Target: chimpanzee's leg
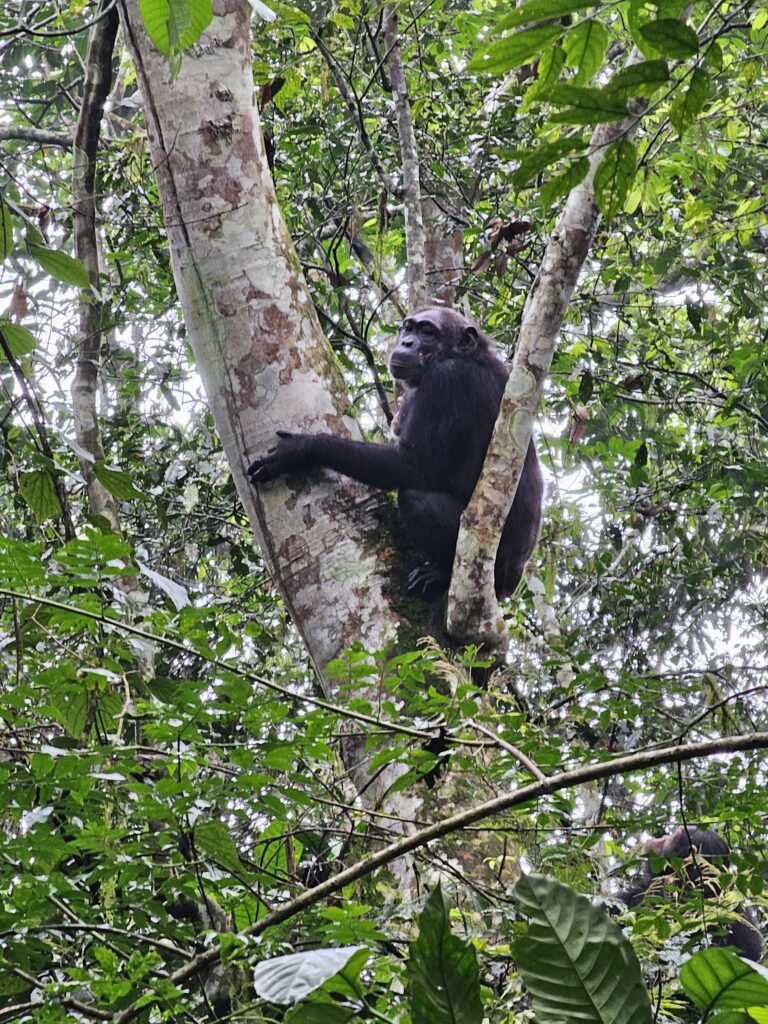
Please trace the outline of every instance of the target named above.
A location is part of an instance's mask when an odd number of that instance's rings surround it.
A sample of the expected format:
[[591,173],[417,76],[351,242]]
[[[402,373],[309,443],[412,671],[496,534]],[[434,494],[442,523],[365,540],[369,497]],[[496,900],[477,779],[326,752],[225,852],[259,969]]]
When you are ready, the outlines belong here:
[[427,559],[425,563],[413,570],[409,577],[409,592],[428,600],[434,600],[448,588],[463,504],[451,495],[443,492],[412,490],[401,490],[398,497],[400,518],[411,546],[424,553]]

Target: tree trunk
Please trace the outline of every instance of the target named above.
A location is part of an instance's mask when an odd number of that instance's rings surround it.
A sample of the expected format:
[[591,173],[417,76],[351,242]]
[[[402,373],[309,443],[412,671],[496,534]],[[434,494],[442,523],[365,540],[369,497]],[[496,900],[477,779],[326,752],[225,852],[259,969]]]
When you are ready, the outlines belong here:
[[[634,112],[620,122],[600,124],[593,133],[588,154],[591,167],[583,181],[571,191],[555,227],[525,304],[512,367],[483,469],[471,499],[462,516],[449,594],[447,628],[450,635],[467,642],[471,640],[504,650],[509,639],[494,591],[494,564],[500,536],[519,483],[534,422],[569,301],[593,241],[601,215],[595,197],[594,176],[608,146],[619,138],[631,138],[647,105],[644,101],[634,100]],[[632,52],[628,64],[637,60],[637,51]]]
[[388,51],[388,65],[397,119],[403,174],[403,197],[405,217],[406,271],[409,310],[414,310],[425,304],[428,298],[425,257],[425,237],[422,213],[419,154],[413,124],[399,41],[396,5],[388,5],[385,9],[383,29],[384,40]]
[[[293,478],[257,490],[249,486],[244,471],[256,455],[273,445],[277,429],[318,431],[360,437],[329,347],[324,338],[293,247],[277,203],[264,149],[252,78],[250,8],[246,0],[215,0],[213,21],[194,48],[183,55],[178,73],[172,77],[167,59],[154,48],[144,32],[136,0],[121,0],[121,13],[143,96],[150,143],[171,251],[173,271],[189,339],[236,485],[268,567],[306,644],[326,696],[336,698],[338,686],[326,675],[325,666],[357,641],[370,650],[383,650],[397,641],[401,618],[390,602],[393,549],[382,523],[390,514],[390,502],[360,484],[325,473]],[[370,805],[377,805],[403,769],[385,767],[372,781],[362,739],[350,739],[342,752],[351,777]]]
[[77,368],[71,388],[76,441],[84,453],[79,459],[81,471],[85,480],[91,515],[103,517],[112,529],[119,531],[118,502],[95,476],[94,463],[104,458],[97,403],[101,362],[102,332],[102,304],[100,300],[100,278],[96,228],[95,173],[101,120],[111,81],[111,63],[118,22],[116,9],[100,5],[100,15],[90,33],[83,96],[73,146],[72,194],[74,251],[89,272],[90,292],[81,292]]

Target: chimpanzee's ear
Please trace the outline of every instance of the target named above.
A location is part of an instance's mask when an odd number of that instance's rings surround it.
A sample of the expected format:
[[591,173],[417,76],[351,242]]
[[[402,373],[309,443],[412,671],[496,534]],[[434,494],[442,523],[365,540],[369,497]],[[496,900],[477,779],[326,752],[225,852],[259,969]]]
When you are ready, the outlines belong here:
[[474,326],[468,325],[463,331],[461,341],[461,348],[466,351],[470,351],[476,347],[478,340],[478,331]]

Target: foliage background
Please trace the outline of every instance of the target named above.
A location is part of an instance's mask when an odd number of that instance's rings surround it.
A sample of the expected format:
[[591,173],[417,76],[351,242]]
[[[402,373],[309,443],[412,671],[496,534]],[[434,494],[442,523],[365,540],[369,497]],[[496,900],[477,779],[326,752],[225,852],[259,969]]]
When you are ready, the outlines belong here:
[[[71,252],[71,141],[82,89],[87,36],[95,8],[42,3],[7,3],[0,14],[3,210],[13,230],[0,280],[6,347],[0,357],[0,937],[0,1019],[80,1020],[74,1001],[84,989],[111,1015],[151,984],[168,1019],[208,1019],[203,990],[174,991],[165,968],[198,949],[200,925],[179,915],[179,896],[215,900],[238,932],[327,872],[351,864],[388,837],[387,821],[363,814],[352,798],[335,746],[344,713],[312,702],[313,671],[254,548],[206,408],[179,315],[132,68],[121,60],[105,116],[97,185],[108,331],[102,353],[100,407],[106,462],[99,477],[120,504],[120,535],[90,513],[78,464],[69,391],[77,355],[77,270],[40,255],[39,242]],[[477,689],[461,666],[432,648],[390,662],[355,651],[337,671],[349,684],[349,709],[418,730],[444,720],[452,739],[449,798],[417,781],[435,762],[418,739],[393,729],[381,758],[403,760],[426,807],[509,791],[527,778],[511,743],[546,772],[650,745],[765,730],[768,378],[766,374],[765,3],[693,5],[703,59],[670,61],[672,79],[654,95],[637,139],[637,173],[615,218],[604,221],[563,330],[538,434],[549,483],[545,527],[527,584],[506,608],[516,657],[489,694]],[[401,161],[375,6],[300,3],[255,30],[254,69],[279,199],[352,399],[372,436],[387,430],[377,390],[401,300],[405,233],[397,188]],[[463,230],[464,266],[459,292],[509,357],[530,282],[591,125],[541,86],[558,50],[494,76],[471,70],[501,12],[490,3],[438,2],[398,10],[425,195],[437,201],[441,231]],[[508,945],[521,928],[508,891],[522,864],[554,874],[584,893],[616,892],[610,873],[637,854],[639,840],[686,820],[714,825],[735,848],[736,887],[761,906],[765,855],[765,781],[760,752],[660,768],[557,794],[417,855],[420,883],[442,879],[483,956],[484,1012],[496,1022],[524,1011]],[[258,957],[316,946],[364,945],[373,952],[367,983],[344,996],[362,1014],[408,1020],[403,955],[417,904],[392,902],[395,882],[383,872],[263,936]],[[683,4],[569,5],[575,16],[562,30],[563,81],[598,87],[628,48],[632,16],[678,17]],[[650,970],[668,971],[665,941],[687,917],[641,911],[632,936]],[[382,689],[380,708],[355,698],[355,687],[374,678]],[[519,172],[522,158],[543,153],[530,179]],[[339,93],[339,79],[354,99],[357,122]],[[529,227],[501,242],[501,228],[526,222]],[[384,174],[373,167],[361,125]]]

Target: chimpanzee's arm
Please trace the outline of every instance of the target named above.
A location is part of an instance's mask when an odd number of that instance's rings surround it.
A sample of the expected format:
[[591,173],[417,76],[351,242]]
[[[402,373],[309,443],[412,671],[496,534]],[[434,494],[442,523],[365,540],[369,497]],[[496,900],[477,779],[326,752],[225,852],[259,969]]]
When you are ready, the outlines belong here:
[[385,490],[393,490],[413,485],[416,471],[406,448],[398,444],[382,444],[356,441],[325,434],[295,434],[279,430],[277,444],[255,460],[247,470],[251,483],[262,483],[289,473],[305,472],[318,466],[333,469],[362,483]]

